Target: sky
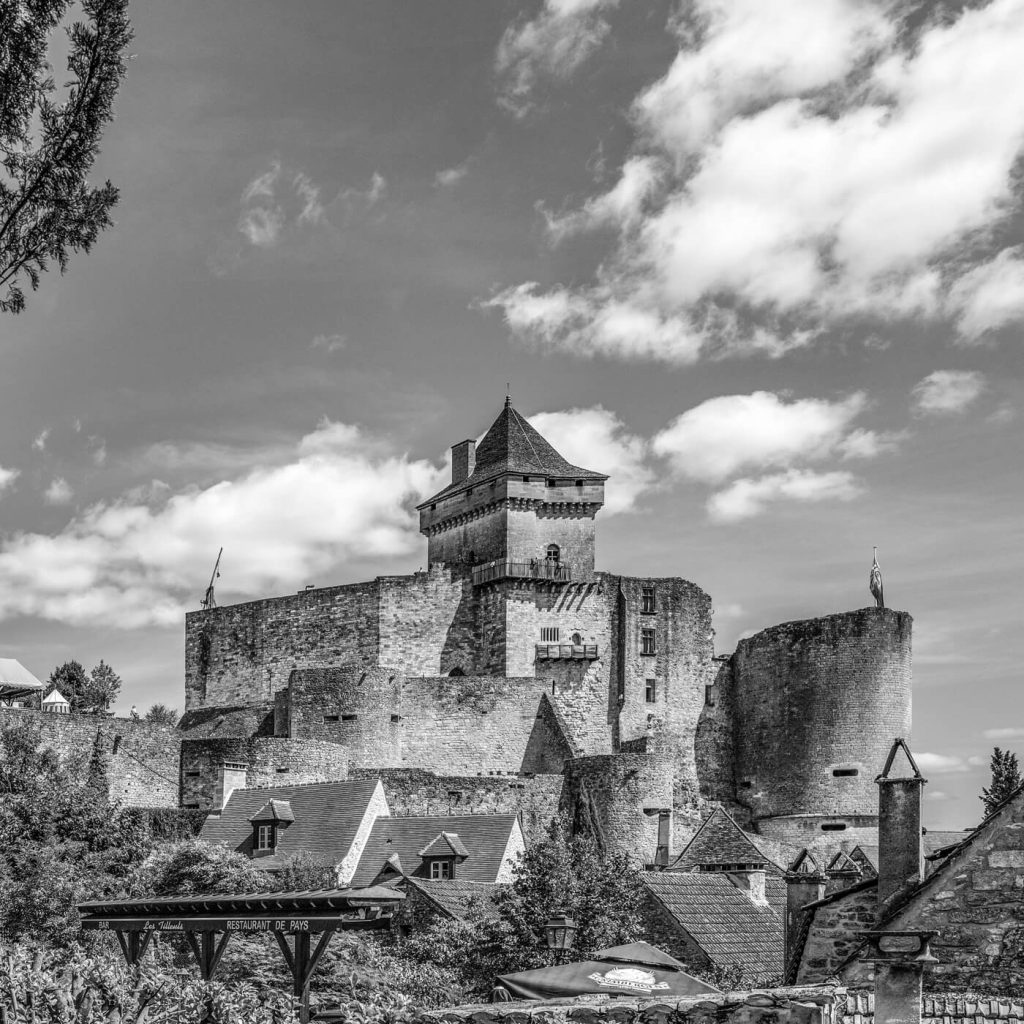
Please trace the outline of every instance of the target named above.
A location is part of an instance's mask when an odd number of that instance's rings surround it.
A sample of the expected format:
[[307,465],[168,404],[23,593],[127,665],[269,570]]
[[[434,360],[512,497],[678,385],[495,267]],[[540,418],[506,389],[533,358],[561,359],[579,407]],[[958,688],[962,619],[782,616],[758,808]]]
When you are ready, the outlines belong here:
[[448,480],[448,446],[486,431],[506,395],[572,461],[611,475],[598,525],[598,567],[632,575],[683,575],[712,595],[718,653],[767,625],[867,606],[872,547],[877,546],[888,604],[914,615],[914,748],[927,778],[925,824],[944,829],[976,824],[993,745],[1024,753],[1022,574],[1024,254],[1024,1],[795,0],[522,0],[399,1],[133,0],[134,56],[94,172],[121,188],[114,226],[0,325],[0,650],[44,679],[62,661],[109,662],[125,681],[119,707],[183,704],[183,612],[198,607],[221,546],[220,604],[417,570],[426,557],[413,506]]

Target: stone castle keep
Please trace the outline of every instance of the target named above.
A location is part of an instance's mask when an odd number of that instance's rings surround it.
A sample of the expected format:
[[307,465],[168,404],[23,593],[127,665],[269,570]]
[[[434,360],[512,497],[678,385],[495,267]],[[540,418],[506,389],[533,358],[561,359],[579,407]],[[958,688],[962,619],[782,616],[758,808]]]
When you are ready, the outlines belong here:
[[907,613],[871,608],[773,627],[741,642],[732,656],[715,656],[710,596],[686,579],[617,576],[595,569],[595,530],[607,476],[569,463],[507,402],[479,445],[467,440],[453,446],[452,483],[419,507],[421,532],[428,538],[428,570],[189,613],[186,618],[186,710],[181,725],[181,803],[188,807],[219,808],[232,773],[245,765],[247,786],[381,776],[396,813],[464,813],[519,810],[529,834],[561,809],[577,824],[643,863],[665,863],[715,803],[723,806],[748,828],[770,839],[801,847],[875,841],[878,796],[874,781],[894,736],[909,737],[911,708],[911,618]]

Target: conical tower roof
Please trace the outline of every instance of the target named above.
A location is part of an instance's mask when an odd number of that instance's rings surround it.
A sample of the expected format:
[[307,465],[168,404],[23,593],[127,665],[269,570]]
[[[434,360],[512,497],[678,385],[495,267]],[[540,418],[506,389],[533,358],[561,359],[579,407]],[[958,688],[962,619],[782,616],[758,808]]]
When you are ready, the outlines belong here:
[[504,407],[499,415],[476,448],[476,460],[473,472],[468,478],[450,485],[417,507],[422,508],[454,493],[501,475],[515,474],[603,481],[607,479],[607,475],[570,464],[512,405],[507,398]]

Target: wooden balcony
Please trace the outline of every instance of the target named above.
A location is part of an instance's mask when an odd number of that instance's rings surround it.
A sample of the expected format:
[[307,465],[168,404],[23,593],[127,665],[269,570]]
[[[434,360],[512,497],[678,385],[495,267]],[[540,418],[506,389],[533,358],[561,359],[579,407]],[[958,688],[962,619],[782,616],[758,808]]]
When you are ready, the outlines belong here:
[[598,646],[594,644],[537,644],[536,649],[536,660],[594,660],[598,658]]
[[514,578],[531,579],[556,583],[567,583],[571,581],[571,571],[569,566],[544,560],[537,560],[529,562],[520,562],[501,560],[474,566],[472,577],[473,587],[506,578]]

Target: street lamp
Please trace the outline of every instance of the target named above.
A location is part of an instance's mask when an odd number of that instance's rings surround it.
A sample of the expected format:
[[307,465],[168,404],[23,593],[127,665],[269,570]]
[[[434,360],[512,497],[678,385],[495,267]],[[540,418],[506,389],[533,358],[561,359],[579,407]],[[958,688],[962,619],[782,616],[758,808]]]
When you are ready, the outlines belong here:
[[557,961],[561,962],[565,954],[572,946],[577,928],[576,922],[570,917],[564,914],[557,914],[544,924],[545,941],[548,949],[556,953]]

